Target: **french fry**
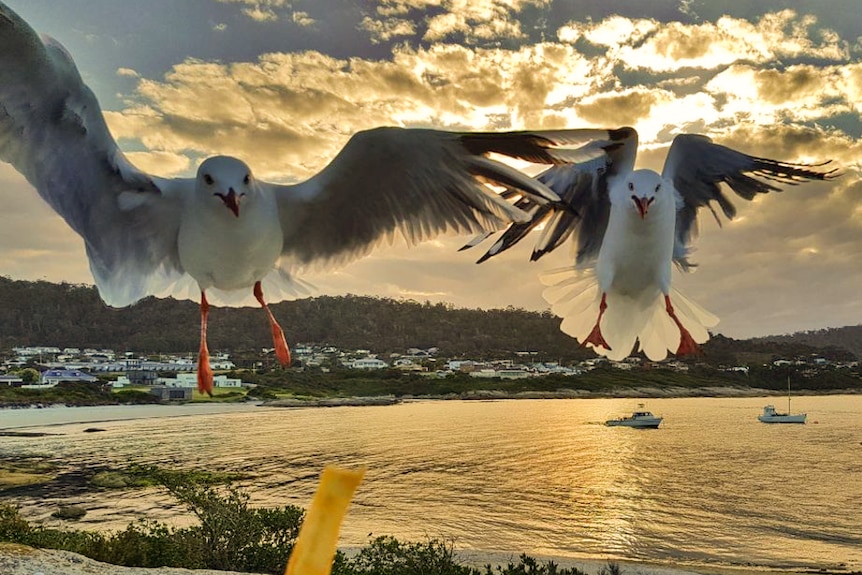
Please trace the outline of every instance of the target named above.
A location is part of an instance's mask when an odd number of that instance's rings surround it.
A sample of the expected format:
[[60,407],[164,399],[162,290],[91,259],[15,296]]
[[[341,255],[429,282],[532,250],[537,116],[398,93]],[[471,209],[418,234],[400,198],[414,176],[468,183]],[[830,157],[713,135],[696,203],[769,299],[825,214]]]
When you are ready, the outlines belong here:
[[321,475],[320,483],[307,512],[286,568],[285,575],[330,575],[335,554],[341,523],[351,499],[365,472],[364,468],[356,470],[347,470],[328,465]]

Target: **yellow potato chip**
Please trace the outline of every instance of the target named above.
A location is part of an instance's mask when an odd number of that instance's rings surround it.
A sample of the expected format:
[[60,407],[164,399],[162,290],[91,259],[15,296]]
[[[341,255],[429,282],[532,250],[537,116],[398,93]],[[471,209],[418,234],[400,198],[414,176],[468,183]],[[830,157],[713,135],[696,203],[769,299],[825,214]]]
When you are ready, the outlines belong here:
[[327,465],[322,474],[318,488],[307,511],[298,536],[286,568],[285,575],[330,575],[335,554],[341,523],[353,494],[363,477],[365,469],[349,470]]

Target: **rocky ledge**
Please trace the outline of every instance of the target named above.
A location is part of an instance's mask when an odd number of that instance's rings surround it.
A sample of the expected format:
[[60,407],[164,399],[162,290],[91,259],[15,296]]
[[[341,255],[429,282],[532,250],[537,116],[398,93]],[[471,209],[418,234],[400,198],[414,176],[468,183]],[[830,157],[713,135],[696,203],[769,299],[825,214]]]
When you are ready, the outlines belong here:
[[5,575],[245,575],[234,572],[211,570],[194,570],[167,567],[157,568],[123,567],[99,562],[71,552],[56,550],[36,549],[21,545],[0,543],[0,574]]

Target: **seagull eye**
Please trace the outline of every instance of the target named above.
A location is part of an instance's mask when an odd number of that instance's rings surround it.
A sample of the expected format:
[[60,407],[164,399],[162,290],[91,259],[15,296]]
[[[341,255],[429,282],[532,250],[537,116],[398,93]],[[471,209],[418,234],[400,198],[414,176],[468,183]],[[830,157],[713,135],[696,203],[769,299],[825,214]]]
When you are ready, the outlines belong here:
[[628,188],[630,191],[634,191],[634,186],[632,182],[629,182],[628,184]]
[[204,174],[203,178],[205,183],[208,185],[213,185],[214,181],[211,175],[207,174]]
[[244,185],[249,185],[250,183],[250,175],[248,174],[246,174],[243,180]]
[[661,184],[658,184],[655,189],[655,193],[658,193],[661,187]]

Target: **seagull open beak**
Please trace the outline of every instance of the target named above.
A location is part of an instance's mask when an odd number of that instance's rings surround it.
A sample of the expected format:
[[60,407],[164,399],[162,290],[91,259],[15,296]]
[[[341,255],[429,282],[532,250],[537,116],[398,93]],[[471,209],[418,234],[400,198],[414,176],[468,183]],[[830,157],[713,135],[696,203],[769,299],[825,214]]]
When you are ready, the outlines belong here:
[[228,209],[230,209],[236,217],[239,217],[240,197],[238,196],[233,188],[230,188],[228,194],[218,194]]
[[641,219],[644,219],[648,212],[649,207],[653,201],[654,198],[647,198],[635,196],[633,194],[632,198],[640,215]]

